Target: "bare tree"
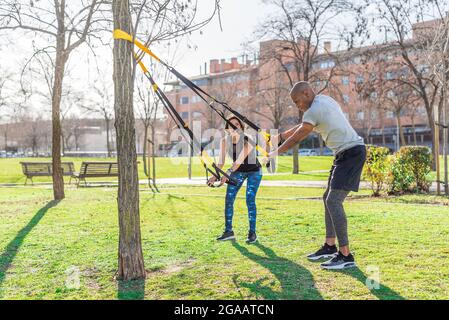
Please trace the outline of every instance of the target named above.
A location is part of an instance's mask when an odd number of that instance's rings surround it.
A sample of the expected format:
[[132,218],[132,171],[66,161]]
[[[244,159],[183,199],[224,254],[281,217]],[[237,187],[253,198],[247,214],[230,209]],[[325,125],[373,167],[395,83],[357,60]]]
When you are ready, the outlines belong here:
[[[139,185],[138,180],[135,125],[133,105],[133,97],[136,63],[133,59],[133,47],[131,43],[121,40],[115,40],[113,51],[114,106],[117,150],[119,173],[118,207],[119,223],[119,258],[118,279],[128,280],[133,279],[142,279],[146,277],[144,265],[141,242],[139,202]],[[138,3],[131,3],[127,0],[113,0],[112,6],[114,29],[120,29],[134,36],[142,34],[146,37],[146,45],[150,45],[157,41],[173,39],[198,29],[210,21],[218,9],[218,1],[212,16],[203,21],[196,22],[197,2],[193,4],[189,1],[142,1]],[[134,13],[136,23],[132,25],[132,17]]]
[[435,5],[440,19],[438,25],[433,32],[430,33],[431,40],[426,55],[432,74],[435,76],[440,88],[441,120],[438,125],[443,128],[443,145],[445,194],[449,195],[448,162],[447,156],[448,152],[448,121],[447,117],[449,81],[449,14],[439,1],[434,0]]
[[99,0],[72,2],[68,3],[64,0],[55,0],[51,2],[43,3],[39,1],[13,0],[3,0],[0,4],[0,30],[7,30],[8,32],[19,29],[39,35],[42,40],[47,41],[48,46],[40,51],[52,52],[55,57],[52,87],[52,151],[53,173],[53,185],[54,199],[59,200],[65,198],[64,189],[63,171],[61,165],[61,134],[60,109],[64,75],[66,64],[71,53],[88,39],[92,32],[95,24],[100,18],[95,16],[104,2]]
[[[439,23],[435,21],[427,22],[430,13],[435,12],[439,2],[435,1],[405,0],[366,0],[366,4],[375,8],[376,12],[372,19],[374,25],[380,29],[385,30],[390,37],[391,43],[395,45],[401,58],[401,63],[409,69],[410,76],[403,80],[404,84],[410,86],[412,90],[416,92],[426,110],[428,121],[433,139],[435,138],[435,130],[434,122],[435,108],[439,114],[438,107],[438,96],[440,85],[437,80],[435,75],[430,72],[430,68],[426,63],[425,53],[432,39],[433,30]],[[432,147],[435,155],[439,154],[433,140]],[[413,38],[409,37],[413,34]]]
[[[150,87],[147,79],[142,75],[136,79],[138,80],[136,84],[138,95],[137,111],[138,117],[142,124],[143,128],[143,150],[142,159],[144,167],[144,173],[148,178],[149,186],[153,185],[156,189],[156,171],[155,152],[154,148],[155,142],[155,125],[160,107],[160,101],[156,96],[154,92]],[[147,157],[148,153],[147,148],[151,144],[151,158],[152,162],[150,167]],[[154,65],[150,67],[154,75],[155,70],[161,70]]]
[[290,114],[292,109],[291,106],[291,100],[289,94],[290,89],[285,86],[285,75],[283,71],[277,70],[274,75],[263,81],[263,86],[257,89],[256,98],[253,102],[251,111],[263,118],[271,122],[274,129],[280,129],[282,124]]
[[[326,84],[321,90],[326,89],[333,72],[336,61],[329,56],[326,62],[330,68],[330,72],[320,72],[314,66],[319,60],[319,50],[323,45],[323,41],[328,40],[335,36],[340,27],[335,25],[336,18],[344,14],[348,14],[356,10],[351,1],[339,0],[312,0],[308,1],[288,0],[266,0],[264,2],[274,7],[276,14],[266,19],[258,28],[255,34],[256,39],[271,38],[277,39],[265,52],[260,58],[261,63],[279,65],[284,71],[291,86],[297,81],[308,81],[312,82],[321,81]],[[293,174],[299,174],[298,145],[293,150]],[[302,118],[302,113],[298,111],[298,123]],[[276,66],[271,67],[276,70]]]
[[87,103],[81,105],[81,109],[85,109],[88,113],[99,114],[103,118],[105,127],[106,135],[106,145],[108,157],[112,156],[113,147],[111,141],[111,125],[113,118],[114,111],[113,104],[111,100],[111,93],[109,87],[107,83],[103,81],[99,81],[93,86],[93,90],[97,98],[91,100]]

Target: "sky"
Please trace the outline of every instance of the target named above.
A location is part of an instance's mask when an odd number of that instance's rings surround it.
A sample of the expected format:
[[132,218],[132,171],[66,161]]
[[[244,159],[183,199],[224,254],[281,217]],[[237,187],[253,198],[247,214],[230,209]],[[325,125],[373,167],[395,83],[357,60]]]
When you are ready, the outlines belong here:
[[[270,9],[267,5],[263,5],[261,0],[221,0],[221,18],[222,30],[217,16],[199,32],[195,32],[179,44],[175,56],[171,59],[178,70],[188,76],[199,75],[201,66],[204,70],[204,62],[209,69],[209,59],[229,58],[240,55],[243,51],[242,44],[251,38],[253,32],[259,22],[270,13]],[[64,86],[69,90],[84,93],[92,91],[90,89],[93,84],[98,85],[99,81],[103,81],[105,86],[111,90],[112,84],[112,51],[110,47],[96,48],[95,57],[85,44],[71,54],[67,67],[69,77],[65,78]],[[12,79],[7,83],[5,91],[16,92],[20,87],[21,72],[25,63],[32,55],[32,47],[43,47],[48,45],[32,33],[28,32],[19,36],[7,45],[6,36],[0,36],[0,40],[3,44],[0,48],[0,72],[12,74]],[[43,95],[36,94],[25,103],[45,118],[49,115],[50,109],[49,99],[44,97],[48,92],[41,75],[29,73],[24,74],[25,79],[32,83],[35,91],[41,91]],[[209,0],[199,0],[199,7],[198,18],[205,17],[213,11],[215,1]],[[164,49],[156,47],[154,49],[160,56],[164,56]],[[92,96],[91,99],[98,101],[99,97]]]

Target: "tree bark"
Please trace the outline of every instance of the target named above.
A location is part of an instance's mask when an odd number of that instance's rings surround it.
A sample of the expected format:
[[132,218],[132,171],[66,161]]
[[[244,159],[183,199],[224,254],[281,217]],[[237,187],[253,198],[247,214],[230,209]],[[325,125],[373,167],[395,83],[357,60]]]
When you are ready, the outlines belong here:
[[154,126],[155,125],[151,126],[151,136],[152,144],[151,148],[152,162],[152,174],[153,186],[156,187],[156,169],[155,150],[155,130]]
[[398,112],[396,113],[398,128],[399,130],[400,146],[405,146],[406,144],[405,138],[402,125],[401,123],[401,119],[400,112]]
[[54,200],[60,200],[65,198],[64,188],[63,171],[61,165],[61,136],[62,134],[61,129],[60,108],[62,93],[62,88],[65,65],[67,60],[67,56],[64,50],[65,44],[64,15],[64,9],[61,5],[61,13],[58,19],[58,30],[56,42],[56,56],[53,88],[52,95],[52,172]]
[[112,155],[110,141],[110,119],[106,117],[105,119],[106,127],[106,139],[107,145],[106,143],[107,149],[107,153],[108,157],[111,157]]
[[[118,199],[119,233],[118,268],[117,278],[123,280],[144,279],[146,275],[145,270],[141,242],[139,202],[139,191],[137,162],[135,126],[133,107],[133,62],[132,58],[133,48],[131,43],[123,40],[115,40],[113,51],[114,107],[119,178]],[[114,24],[114,29],[119,28],[131,34],[131,18],[128,0],[113,0],[112,5]]]

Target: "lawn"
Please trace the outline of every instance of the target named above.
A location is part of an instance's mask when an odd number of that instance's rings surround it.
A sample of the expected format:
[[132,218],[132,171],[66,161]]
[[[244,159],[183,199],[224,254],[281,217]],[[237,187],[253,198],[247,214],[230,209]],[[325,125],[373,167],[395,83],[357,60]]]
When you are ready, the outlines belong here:
[[[318,264],[307,261],[303,256],[321,245],[323,233],[323,206],[319,198],[323,190],[318,189],[262,187],[258,199],[258,244],[248,245],[244,242],[247,226],[244,198],[239,198],[236,203],[235,230],[238,238],[236,242],[217,243],[213,238],[222,232],[223,200],[224,188],[213,189],[197,187],[165,187],[156,195],[143,187],[141,191],[141,216],[144,259],[148,273],[146,281],[126,283],[116,281],[118,233],[116,206],[116,188],[67,188],[66,199],[58,203],[50,201],[52,194],[50,189],[34,187],[0,188],[0,299],[263,299],[446,299],[449,295],[449,248],[447,244],[449,219],[447,199],[439,197],[415,196],[373,199],[367,197],[365,190],[360,197],[350,198],[346,203],[351,243],[359,268],[342,272],[321,271]],[[380,274],[380,286],[369,289],[365,280],[374,272]],[[79,277],[80,287],[73,285]]]
[[[273,175],[266,175],[264,179],[273,180],[327,180],[328,172],[322,172],[330,169],[332,162],[332,157],[300,157],[300,175],[292,175],[292,157],[288,156],[283,156],[279,158],[277,174]],[[20,161],[42,162],[51,161],[51,158],[10,158],[8,159],[0,159],[0,183],[24,183],[25,179],[21,168]],[[157,178],[163,178],[188,177],[188,159],[184,157],[178,157],[176,158],[156,158]],[[62,161],[70,161],[74,162],[76,170],[79,170],[82,161],[116,161],[116,158],[77,158],[65,157]],[[195,156],[193,163],[192,170],[192,176],[203,177],[205,173],[203,168],[199,161]],[[139,157],[139,179],[145,179],[145,175],[143,169],[143,161]],[[32,179],[36,182],[50,182],[52,178],[46,177],[37,177]],[[103,181],[112,179],[97,178]],[[67,182],[70,180],[66,177]]]

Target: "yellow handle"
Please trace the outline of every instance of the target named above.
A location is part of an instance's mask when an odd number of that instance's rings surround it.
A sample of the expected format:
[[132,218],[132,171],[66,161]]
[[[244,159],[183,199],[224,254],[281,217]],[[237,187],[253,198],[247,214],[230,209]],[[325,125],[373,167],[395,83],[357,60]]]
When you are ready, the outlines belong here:
[[119,29],[115,29],[113,33],[114,40],[115,39],[120,39],[130,41],[128,42],[134,42],[135,45],[140,49],[158,61],[161,61],[159,57],[158,57],[150,50],[146,47],[139,41],[136,39],[133,41],[133,37],[129,34]]

